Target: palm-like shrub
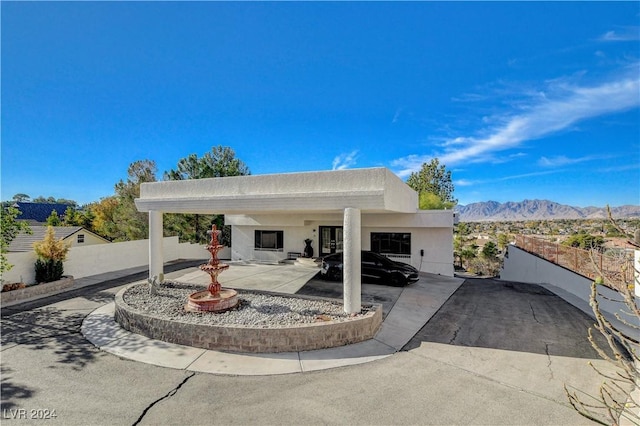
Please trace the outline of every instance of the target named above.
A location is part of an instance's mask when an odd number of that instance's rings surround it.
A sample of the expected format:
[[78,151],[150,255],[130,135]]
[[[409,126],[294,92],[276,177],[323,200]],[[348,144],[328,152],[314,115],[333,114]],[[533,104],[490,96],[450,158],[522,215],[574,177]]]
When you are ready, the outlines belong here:
[[38,257],[38,259],[35,264],[36,282],[40,283],[45,282],[49,282],[59,280],[63,274],[63,261],[66,259],[70,246],[61,239],[56,240],[53,226],[48,226],[45,237],[42,241],[34,243],[34,249]]

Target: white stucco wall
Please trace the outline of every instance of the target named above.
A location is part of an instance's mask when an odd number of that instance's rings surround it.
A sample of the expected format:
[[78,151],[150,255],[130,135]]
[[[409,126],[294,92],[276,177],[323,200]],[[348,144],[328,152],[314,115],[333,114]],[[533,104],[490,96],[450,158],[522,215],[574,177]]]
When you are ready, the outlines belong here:
[[[313,240],[314,257],[319,255],[319,226],[343,226],[343,218],[341,214],[309,215],[226,215],[225,223],[233,226],[231,260],[252,260],[276,262],[286,259],[288,252],[304,252],[304,240],[308,238]],[[410,232],[412,236],[410,259],[395,259],[412,265],[424,272],[453,276],[453,217],[451,211],[429,211],[412,214],[362,214],[361,246],[363,250],[371,250],[371,232]],[[284,247],[282,251],[263,251],[255,250],[255,230],[273,230],[284,231]],[[420,256],[420,249],[424,250],[424,257]]]
[[[112,271],[148,265],[149,259],[149,240],[139,240],[137,241],[83,246],[71,247],[67,259],[64,263],[64,273],[79,278],[90,276]],[[165,262],[181,259],[203,259],[203,263],[207,261],[210,256],[203,245],[184,243],[179,243],[178,237],[165,237],[163,241],[163,253]],[[2,277],[5,282],[18,282],[22,279],[24,283],[33,283],[35,279],[34,264],[37,258],[34,252],[25,252],[21,253],[8,253],[8,261],[15,266]],[[228,248],[218,254],[221,259],[230,259],[230,252]]]
[[[314,250],[317,254],[317,242],[313,236],[312,228],[308,226],[289,226],[291,227],[279,226],[260,225],[258,226],[233,226],[232,232],[231,259],[235,261],[243,260],[248,261],[277,262],[281,261],[287,258],[287,252],[297,252],[302,253],[304,249],[304,239],[309,238],[314,240]],[[255,230],[266,230],[283,231],[284,243],[283,251],[255,250]]]
[[[391,259],[411,264],[413,266],[424,272],[449,276],[453,276],[454,272],[453,263],[453,234],[451,229],[445,228],[408,228],[386,227],[363,227],[362,234],[362,250],[371,250],[371,233],[376,232],[411,232],[411,259],[406,259],[391,257]],[[420,250],[424,250],[424,257],[420,256]]]

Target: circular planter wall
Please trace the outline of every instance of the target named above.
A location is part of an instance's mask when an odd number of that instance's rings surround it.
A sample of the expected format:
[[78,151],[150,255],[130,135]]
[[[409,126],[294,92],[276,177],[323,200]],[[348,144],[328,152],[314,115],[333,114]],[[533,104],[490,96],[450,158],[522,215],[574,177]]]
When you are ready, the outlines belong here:
[[[115,298],[115,320],[125,329],[157,340],[212,350],[258,353],[291,352],[315,350],[341,346],[372,339],[382,323],[382,304],[367,305],[368,313],[342,321],[326,321],[310,324],[301,324],[297,326],[261,328],[245,326],[221,326],[198,324],[169,320],[134,308],[124,302],[123,295],[127,288],[119,291]],[[278,294],[282,297],[299,297],[297,296]],[[304,299],[315,299],[305,295]],[[324,300],[330,300],[325,298],[314,298]]]

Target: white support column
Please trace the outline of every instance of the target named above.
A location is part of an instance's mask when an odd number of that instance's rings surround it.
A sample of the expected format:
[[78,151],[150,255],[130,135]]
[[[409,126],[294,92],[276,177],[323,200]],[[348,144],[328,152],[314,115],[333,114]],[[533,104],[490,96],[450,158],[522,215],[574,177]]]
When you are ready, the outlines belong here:
[[149,213],[149,278],[156,276],[160,277],[160,274],[163,274],[163,215],[161,211],[150,210]]
[[346,208],[344,212],[344,238],[343,269],[344,285],[343,289],[344,305],[344,311],[347,313],[355,313],[360,312],[361,308],[361,210],[354,208]]

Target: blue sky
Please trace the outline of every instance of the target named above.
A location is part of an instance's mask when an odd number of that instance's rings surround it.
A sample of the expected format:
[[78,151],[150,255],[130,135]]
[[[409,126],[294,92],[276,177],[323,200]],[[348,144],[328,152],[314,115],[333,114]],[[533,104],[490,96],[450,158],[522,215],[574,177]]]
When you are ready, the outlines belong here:
[[160,176],[192,152],[200,156],[216,145],[230,146],[255,174],[386,166],[403,179],[435,156],[451,170],[460,204],[492,200],[503,202],[539,198],[578,206],[640,204],[640,10],[637,2],[407,2],[231,3],[221,2],[1,2],[2,60],[1,199],[7,200],[17,193],[90,202],[114,194],[114,184],[125,177],[129,163],[141,159],[156,160]]

